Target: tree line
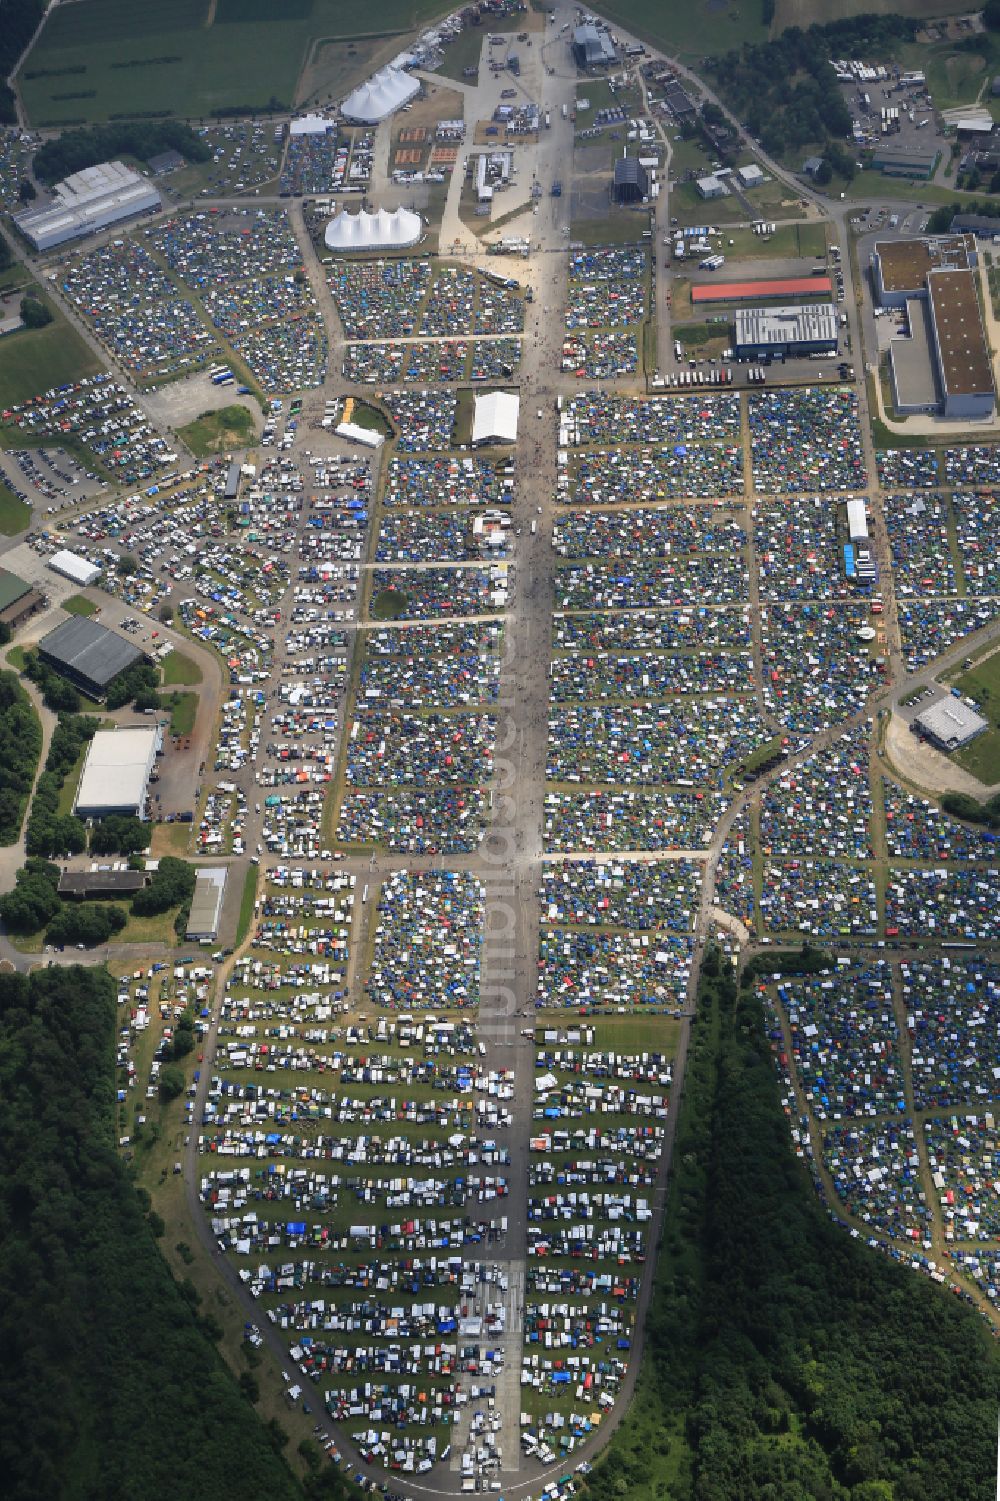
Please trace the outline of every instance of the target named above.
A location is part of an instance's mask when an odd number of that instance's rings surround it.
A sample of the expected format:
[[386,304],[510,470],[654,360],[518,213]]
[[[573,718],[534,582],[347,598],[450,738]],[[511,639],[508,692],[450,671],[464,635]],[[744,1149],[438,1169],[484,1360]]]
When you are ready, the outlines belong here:
[[831,160],[832,169],[845,177],[854,175],[854,152],[843,144],[851,135],[851,116],[829,59],[834,56],[887,56],[901,42],[914,38],[917,23],[899,16],[861,15],[807,28],[790,27],[773,40],[741,47],[704,61],[726,103],[769,154],[779,156],[807,145]]
[[678,1125],[664,1231],[647,1328],[647,1349],[635,1399],[619,1432],[587,1483],[592,1501],[860,1501],[985,1501],[993,1496],[1000,1357],[982,1319],[968,1304],[847,1235],[825,1211],[805,1168],[793,1155],[758,995],[749,981],[738,990],[730,965],[711,952],[704,965]]
[[10,845],[18,839],[28,799],[34,780],[42,747],[42,729],[34,708],[14,672],[4,669],[0,674],[0,845]]
[[190,162],[206,161],[211,157],[211,149],[190,126],[180,120],[122,121],[69,130],[48,141],[35,153],[32,170],[38,179],[50,184],[90,166],[126,154],[148,163],[150,157],[169,150],[176,150]]

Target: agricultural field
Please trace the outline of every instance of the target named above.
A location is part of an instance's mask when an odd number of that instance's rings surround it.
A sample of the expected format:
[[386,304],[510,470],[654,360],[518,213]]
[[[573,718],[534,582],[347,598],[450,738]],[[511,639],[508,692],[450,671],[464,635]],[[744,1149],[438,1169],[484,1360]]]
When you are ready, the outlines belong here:
[[[298,78],[310,44],[321,38],[338,39],[369,32],[371,19],[339,0],[282,0],[280,7],[253,0],[176,0],[168,7],[136,7],[132,0],[85,0],[55,9],[23,66],[18,81],[28,117],[34,125],[105,120],[114,116],[172,114],[199,119],[221,110],[262,110],[276,100],[279,107],[289,108],[295,100]],[[386,0],[377,17],[378,30],[391,34],[425,22],[445,8],[433,0]]]

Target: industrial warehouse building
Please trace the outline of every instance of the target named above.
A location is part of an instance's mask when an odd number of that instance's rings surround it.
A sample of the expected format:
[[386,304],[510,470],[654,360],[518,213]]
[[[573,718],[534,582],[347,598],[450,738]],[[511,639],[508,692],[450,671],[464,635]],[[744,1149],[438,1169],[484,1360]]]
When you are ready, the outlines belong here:
[[118,674],[144,659],[144,654],[122,636],[85,617],[68,617],[40,641],[38,650],[42,660],[90,696],[97,699],[103,698],[110,683]]
[[199,868],[185,937],[193,941],[209,941],[217,936],[226,886],[227,872],[226,867]]
[[158,211],[161,206],[160,194],[150,181],[118,161],[109,161],[85,169],[68,177],[54,186],[52,202],[39,207],[35,206],[13,216],[16,226],[37,251],[41,252],[143,213]]
[[617,55],[609,34],[605,28],[588,23],[577,28],[573,33],[572,50],[578,68],[583,69],[613,66],[617,60]]
[[757,302],[780,298],[785,301],[796,298],[831,299],[833,290],[830,278],[824,275],[799,278],[729,282],[712,281],[693,285],[691,289],[691,300],[694,305],[709,303],[753,301]]
[[871,256],[875,297],[882,306],[906,307],[909,333],[890,340],[889,363],[895,409],[901,415],[933,412],[952,420],[990,419],[995,411],[996,397],[992,363],[982,322],[976,284],[977,251],[972,233],[877,243]]
[[612,195],[616,203],[625,205],[639,203],[649,195],[649,180],[647,170],[637,158],[623,157],[615,161]]
[[989,727],[988,720],[959,698],[949,695],[924,710],[914,718],[913,725],[924,734],[940,749],[949,753],[964,746]]
[[765,359],[836,351],[838,339],[837,309],[831,304],[738,309],[735,315],[734,352],[737,359]]
[[933,176],[940,154],[935,151],[922,153],[916,152],[908,152],[887,147],[877,147],[874,153],[872,164],[875,170],[881,171],[884,175],[923,180],[929,179]]
[[876,300],[882,307],[902,307],[908,299],[925,295],[927,274],[936,269],[967,269],[977,264],[976,244],[973,234],[950,234],[912,239],[876,242],[872,254],[871,261]]
[[143,816],[148,785],[158,751],[162,748],[162,733],[158,726],[97,731],[89,746],[73,809],[80,818],[99,818],[115,815]]

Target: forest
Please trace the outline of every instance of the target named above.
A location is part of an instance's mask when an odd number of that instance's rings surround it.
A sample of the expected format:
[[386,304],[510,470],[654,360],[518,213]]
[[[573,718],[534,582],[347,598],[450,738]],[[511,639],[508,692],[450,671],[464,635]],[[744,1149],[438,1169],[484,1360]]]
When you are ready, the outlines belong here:
[[17,840],[37,767],[42,745],[42,726],[15,672],[4,670],[0,672],[0,844],[9,845]]
[[115,986],[105,969],[73,966],[0,977],[0,1287],[0,1469],[6,1501],[37,1501],[40,1496],[108,1501],[157,1501],[174,1496],[228,1496],[293,1501],[303,1493],[222,1363],[158,1251],[143,1205],[116,1154],[114,1139]]
[[904,17],[864,15],[803,29],[791,26],[770,42],[749,45],[706,60],[706,67],[724,101],[771,155],[780,156],[807,146],[832,156],[834,169],[844,177],[853,174],[854,153],[848,145],[851,133],[851,118],[829,59],[833,56],[889,57],[899,42],[913,39],[916,23]]
[[33,162],[33,173],[41,182],[52,183],[85,168],[124,154],[146,161],[152,156],[171,149],[176,150],[190,162],[205,161],[211,156],[211,150],[190,126],[179,120],[121,122],[70,129],[49,140],[36,152]]
[[994,1493],[1000,1355],[980,1315],[962,1301],[847,1235],[828,1215],[791,1146],[765,1030],[764,1010],[750,980],[738,990],[729,964],[710,952],[705,962],[676,1137],[665,1227],[647,1330],[647,1346],[635,1400],[613,1443],[587,1482],[591,1501],[854,1501],[987,1501]]

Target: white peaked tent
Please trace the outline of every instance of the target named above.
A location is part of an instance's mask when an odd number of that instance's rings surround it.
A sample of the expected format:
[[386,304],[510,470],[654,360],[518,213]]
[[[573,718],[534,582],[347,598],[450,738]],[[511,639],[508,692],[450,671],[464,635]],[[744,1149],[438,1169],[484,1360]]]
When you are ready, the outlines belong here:
[[519,396],[515,393],[495,391],[483,394],[477,394],[475,398],[472,437],[473,446],[495,442],[512,443],[516,441],[519,412]]
[[418,214],[401,207],[392,212],[383,208],[372,214],[360,210],[356,215],[343,210],[328,224],[324,236],[326,247],[338,251],[371,251],[381,249],[404,248],[415,244],[421,236],[422,224]]
[[410,101],[420,90],[419,82],[408,74],[391,66],[386,66],[374,75],[345,99],[341,107],[341,112],[345,119],[361,123],[377,123]]

